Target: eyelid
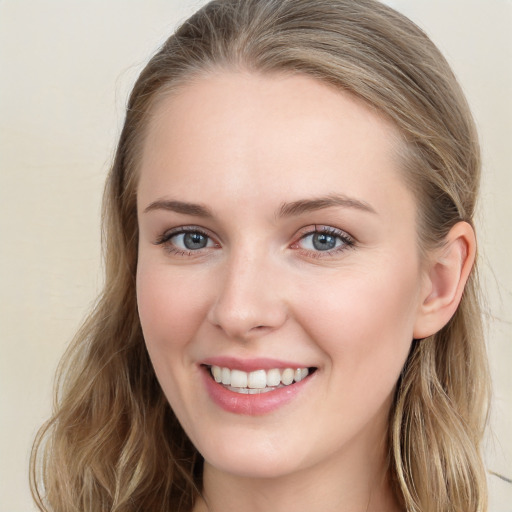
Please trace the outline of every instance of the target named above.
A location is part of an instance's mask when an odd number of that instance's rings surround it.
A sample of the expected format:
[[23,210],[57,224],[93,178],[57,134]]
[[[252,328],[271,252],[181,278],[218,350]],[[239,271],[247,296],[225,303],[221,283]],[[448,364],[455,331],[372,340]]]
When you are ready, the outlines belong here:
[[[152,243],[155,245],[162,245],[169,253],[184,256],[198,256],[209,250],[215,249],[220,247],[220,244],[215,236],[213,235],[207,230],[201,227],[194,225],[187,225],[183,226],[180,226],[166,230]],[[176,236],[189,233],[198,233],[208,238],[215,245],[194,250],[179,247],[171,243],[171,239]]]
[[[332,256],[353,247],[358,242],[355,238],[344,230],[328,225],[313,224],[304,227],[299,230],[294,237],[294,241],[289,246],[290,248],[301,252],[307,256],[317,258]],[[155,241],[153,245],[163,245],[168,252],[184,256],[198,256],[209,250],[220,248],[221,246],[216,236],[212,235],[210,231],[201,227],[194,225],[186,225],[169,229],[163,232]],[[300,246],[300,242],[309,236],[316,234],[316,233],[332,235],[342,241],[339,246],[324,251],[308,249]],[[198,233],[208,238],[215,245],[193,250],[182,248],[170,242],[173,237],[189,233]]]
[[315,233],[323,233],[332,234],[344,238],[353,242],[357,242],[356,238],[346,231],[342,229],[329,225],[325,224],[312,224],[299,229],[294,239],[298,240],[308,235]]
[[[290,246],[290,248],[301,251],[305,254],[315,258],[328,257],[339,253],[354,247],[357,242],[355,238],[344,230],[327,225],[320,225],[316,224],[303,227],[298,232],[293,243]],[[299,246],[300,242],[309,236],[316,234],[316,233],[327,234],[337,237],[342,241],[341,245],[332,249],[324,251],[305,249]]]
[[166,230],[160,235],[158,237],[154,244],[157,245],[163,244],[170,240],[174,236],[181,234],[188,233],[199,233],[213,240],[216,239],[208,231],[200,227],[191,225],[190,226],[180,226]]

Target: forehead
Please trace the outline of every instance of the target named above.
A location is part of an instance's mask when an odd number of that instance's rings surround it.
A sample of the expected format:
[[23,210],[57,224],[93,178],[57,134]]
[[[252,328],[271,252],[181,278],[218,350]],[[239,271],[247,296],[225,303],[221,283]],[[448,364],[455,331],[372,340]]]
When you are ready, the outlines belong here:
[[362,101],[312,78],[301,75],[263,75],[246,72],[219,72],[201,76],[160,100],[154,107],[143,147],[139,188],[139,196],[162,196],[170,191],[181,196],[210,192],[211,198],[237,197],[249,204],[251,200],[263,202],[293,201],[306,195],[322,195],[338,193],[375,201],[409,194],[400,175],[397,155],[400,137],[394,126]]

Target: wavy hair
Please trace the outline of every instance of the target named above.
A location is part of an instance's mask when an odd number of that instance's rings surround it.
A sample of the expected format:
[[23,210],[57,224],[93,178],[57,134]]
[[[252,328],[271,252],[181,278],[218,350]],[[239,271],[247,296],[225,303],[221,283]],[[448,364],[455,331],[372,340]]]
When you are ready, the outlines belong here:
[[[147,354],[138,317],[135,291],[138,233],[136,202],[138,164],[147,124],[156,101],[210,69],[242,69],[264,74],[281,72],[305,74],[358,97],[392,121],[402,135],[401,158],[404,178],[417,198],[419,247],[425,251],[442,243],[450,228],[459,221],[473,222],[480,175],[480,156],[475,126],[463,94],[447,62],[422,30],[401,14],[373,0],[213,0],[184,22],[148,63],[140,75],[128,101],[125,122],[105,190],[103,208],[105,279],[103,292],[61,362],[53,415],[36,436],[31,463],[31,486],[40,510],[58,512],[190,511],[201,488],[201,458],[184,433],[159,386]],[[489,380],[475,267],[470,275],[458,311],[442,330],[427,339],[415,340],[399,381],[389,420],[389,467],[397,497],[408,512],[484,512],[487,507],[486,477],[480,452],[489,396]]]

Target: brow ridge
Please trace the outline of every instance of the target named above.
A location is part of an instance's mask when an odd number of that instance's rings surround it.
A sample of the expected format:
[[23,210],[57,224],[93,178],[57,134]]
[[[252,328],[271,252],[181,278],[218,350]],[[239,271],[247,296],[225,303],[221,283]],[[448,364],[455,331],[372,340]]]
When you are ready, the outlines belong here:
[[313,211],[339,206],[346,208],[352,208],[366,212],[376,214],[375,209],[369,204],[361,200],[343,195],[330,195],[322,197],[309,199],[303,199],[287,203],[283,203],[280,208],[278,213],[278,217],[283,217],[296,216]]
[[206,217],[208,218],[213,217],[212,213],[206,206],[199,204],[174,200],[158,199],[145,208],[144,213],[146,213],[157,210],[165,210],[183,214],[201,217]]
[[[372,206],[363,201],[343,195],[329,195],[327,196],[309,199],[302,199],[287,203],[283,203],[280,207],[277,213],[277,218],[296,216],[318,210],[334,207],[352,208],[371,213],[377,213]],[[161,209],[187,215],[209,218],[213,217],[211,210],[204,205],[176,200],[158,199],[145,208],[144,213]]]

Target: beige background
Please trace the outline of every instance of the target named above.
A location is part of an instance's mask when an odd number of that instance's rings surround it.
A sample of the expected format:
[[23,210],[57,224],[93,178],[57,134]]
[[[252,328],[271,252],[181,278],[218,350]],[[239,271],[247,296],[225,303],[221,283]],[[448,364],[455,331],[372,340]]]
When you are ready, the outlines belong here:
[[[50,412],[52,379],[60,356],[94,299],[101,283],[99,236],[99,216],[102,187],[120,128],[126,96],[141,66],[175,26],[203,2],[187,0],[74,0],[0,0],[0,262],[1,346],[0,369],[0,512],[34,511],[27,484],[27,470],[30,446],[36,430]],[[388,0],[424,28],[446,54],[464,86],[479,126],[484,154],[484,178],[479,231],[484,275],[488,291],[489,344],[495,388],[492,422],[493,432],[487,443],[488,468],[512,477],[512,160],[512,0]],[[491,476],[492,512],[512,512],[512,485]]]

